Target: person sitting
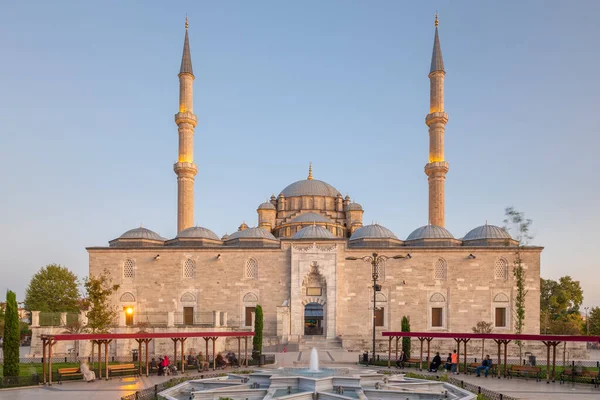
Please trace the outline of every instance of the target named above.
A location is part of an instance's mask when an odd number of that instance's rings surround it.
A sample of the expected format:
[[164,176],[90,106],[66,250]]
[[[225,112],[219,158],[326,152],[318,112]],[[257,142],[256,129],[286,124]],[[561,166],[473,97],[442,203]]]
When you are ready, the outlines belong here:
[[491,360],[489,355],[486,355],[486,358],[482,361],[482,365],[477,367],[476,370],[476,377],[480,377],[480,373],[483,369],[484,371],[484,376],[487,377],[489,369],[492,367],[492,360]]
[[437,372],[438,369],[441,364],[441,358],[439,352],[436,352],[436,354],[430,364],[428,372]]
[[197,363],[198,371],[200,372],[209,370],[209,364],[206,360],[201,351],[198,355],[197,358]]
[[238,361],[235,354],[236,353],[229,351],[226,357],[230,365],[238,365]]
[[158,375],[161,376],[165,375],[165,364],[164,359],[161,355],[159,358],[158,369]]
[[197,365],[197,361],[196,359],[191,352],[190,353],[187,358],[187,366],[190,367],[196,367]]
[[217,368],[226,368],[227,364],[227,363],[221,353],[218,353],[216,359],[215,358]]
[[150,363],[149,369],[150,371],[148,372],[153,372],[158,370],[158,364],[155,358],[153,357]]
[[450,372],[452,367],[452,354],[450,353],[448,353],[448,356],[446,361],[444,365],[444,369],[448,372]]
[[406,352],[402,351],[398,358],[396,362],[396,367],[400,369],[404,369],[404,365],[407,360]]
[[80,372],[82,373],[84,381],[89,382],[94,381],[96,377],[94,371],[90,370],[89,366],[86,362],[82,362],[80,366]]

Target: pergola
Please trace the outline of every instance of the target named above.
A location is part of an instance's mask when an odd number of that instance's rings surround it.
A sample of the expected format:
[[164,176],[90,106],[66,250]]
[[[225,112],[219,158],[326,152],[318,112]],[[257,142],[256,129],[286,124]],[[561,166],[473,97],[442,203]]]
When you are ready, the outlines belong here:
[[[177,363],[177,344],[180,343],[182,368],[181,369],[184,373],[185,367],[184,359],[185,355],[184,347],[185,341],[189,338],[200,337],[205,340],[206,348],[206,357],[208,358],[209,343],[212,339],[213,369],[216,369],[216,340],[221,337],[230,337],[237,338],[238,344],[238,355],[241,355],[241,339],[244,338],[245,365],[248,366],[248,338],[254,336],[254,332],[245,332],[195,332],[141,333],[124,333],[82,334],[71,334],[41,335],[43,350],[43,380],[44,384],[52,385],[52,346],[59,341],[75,341],[90,340],[93,346],[98,345],[99,378],[102,378],[102,345],[104,345],[105,369],[105,376],[108,380],[108,344],[114,340],[121,339],[132,339],[138,341],[139,367],[139,374],[142,375],[142,344],[145,344],[145,358],[146,376],[148,376],[148,344],[152,339],[163,338],[161,339],[169,338],[173,341],[174,347],[174,362]],[[46,368],[46,356],[48,352],[48,368]]]
[[600,336],[545,335],[521,334],[493,334],[471,333],[429,332],[382,332],[382,336],[389,338],[388,351],[388,367],[391,366],[392,339],[396,338],[395,349],[396,360],[398,357],[398,342],[401,337],[416,337],[420,342],[420,360],[423,361],[423,347],[425,340],[427,343],[427,363],[430,359],[430,343],[434,338],[443,339],[453,339],[457,344],[457,351],[459,361],[460,359],[460,346],[462,342],[464,353],[463,358],[464,370],[467,371],[467,343],[472,339],[491,339],[497,344],[498,354],[498,362],[497,375],[499,379],[501,374],[500,370],[502,351],[502,345],[504,348],[504,357],[503,376],[506,377],[507,367],[507,345],[512,341],[541,341],[547,348],[546,382],[550,383],[550,349],[552,346],[552,381],[555,381],[556,353],[556,348],[560,343],[573,342],[600,342]]

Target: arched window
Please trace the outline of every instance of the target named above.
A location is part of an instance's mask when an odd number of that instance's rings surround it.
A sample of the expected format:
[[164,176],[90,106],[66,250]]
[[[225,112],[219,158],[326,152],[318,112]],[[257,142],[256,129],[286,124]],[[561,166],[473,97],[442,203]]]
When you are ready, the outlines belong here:
[[183,294],[180,300],[182,302],[191,303],[189,302],[194,302],[196,301],[195,297],[192,293],[188,292],[184,293],[186,294]]
[[195,262],[191,259],[186,259],[183,266],[183,277],[186,278],[194,278],[195,276]]
[[445,280],[447,276],[447,265],[445,260],[441,258],[436,261],[436,263],[434,269],[434,279],[439,280]]
[[123,264],[123,278],[126,280],[133,280],[135,273],[135,262],[131,259],[126,259]]
[[500,258],[495,261],[494,274],[494,278],[497,280],[507,280],[508,278],[508,263],[504,258]]
[[244,274],[245,278],[250,279],[258,279],[258,262],[253,258],[249,258],[251,259],[248,259],[245,266],[245,270]]
[[447,325],[446,326],[447,314],[447,304],[446,297],[442,293],[436,292],[431,295],[429,299],[429,329],[445,329]]
[[135,302],[135,298],[133,294],[130,292],[126,292],[122,294],[120,298],[120,302],[128,303],[132,303]]

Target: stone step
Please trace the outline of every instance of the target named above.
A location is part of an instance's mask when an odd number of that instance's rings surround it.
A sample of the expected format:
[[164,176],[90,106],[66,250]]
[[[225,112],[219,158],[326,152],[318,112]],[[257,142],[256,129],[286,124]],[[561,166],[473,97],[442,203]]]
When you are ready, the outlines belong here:
[[319,350],[340,350],[343,348],[340,340],[336,339],[327,339],[321,336],[314,336],[306,339],[306,337],[299,342],[299,351],[310,351],[313,347]]

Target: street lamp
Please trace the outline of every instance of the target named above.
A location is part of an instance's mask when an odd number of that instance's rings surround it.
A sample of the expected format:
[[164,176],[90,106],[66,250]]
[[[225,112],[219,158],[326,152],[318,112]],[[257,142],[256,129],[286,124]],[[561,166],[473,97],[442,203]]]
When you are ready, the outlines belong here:
[[381,255],[375,252],[370,256],[356,257],[349,256],[345,259],[351,261],[361,260],[372,265],[373,294],[373,311],[372,334],[372,343],[373,363],[375,362],[376,346],[376,293],[381,290],[381,285],[376,284],[379,277],[377,269],[377,266],[388,259],[398,259],[411,258],[410,254],[404,255],[389,256]]

